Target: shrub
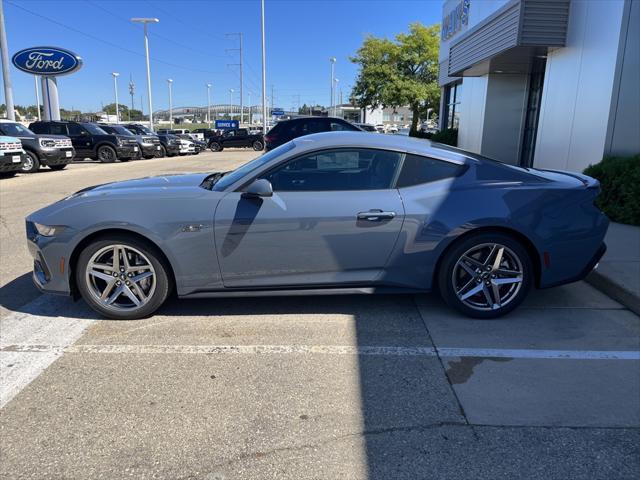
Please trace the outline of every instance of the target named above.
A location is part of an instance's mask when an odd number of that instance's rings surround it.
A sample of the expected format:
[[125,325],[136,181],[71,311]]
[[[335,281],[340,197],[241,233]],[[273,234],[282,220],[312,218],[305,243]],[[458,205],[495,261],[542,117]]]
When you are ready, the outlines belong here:
[[602,192],[597,199],[596,204],[612,221],[640,226],[640,154],[630,157],[621,157],[611,156],[605,157],[599,164],[591,165],[584,170],[585,174],[600,180]]
[[458,134],[458,129],[444,129],[432,135],[430,139],[435,142],[446,144],[452,146],[457,146]]

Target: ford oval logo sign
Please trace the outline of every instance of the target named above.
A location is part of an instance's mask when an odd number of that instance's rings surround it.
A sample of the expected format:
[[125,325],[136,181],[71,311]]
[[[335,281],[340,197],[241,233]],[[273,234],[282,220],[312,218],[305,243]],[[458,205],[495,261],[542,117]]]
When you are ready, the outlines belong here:
[[61,48],[53,47],[32,47],[18,52],[13,56],[12,61],[16,68],[30,74],[48,76],[57,76],[71,73],[79,69],[82,65],[82,59],[73,52]]

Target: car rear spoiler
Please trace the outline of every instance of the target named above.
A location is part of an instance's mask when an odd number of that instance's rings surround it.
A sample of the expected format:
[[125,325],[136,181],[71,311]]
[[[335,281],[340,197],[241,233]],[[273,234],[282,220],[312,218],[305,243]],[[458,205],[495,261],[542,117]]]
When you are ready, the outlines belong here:
[[546,169],[537,169],[537,170],[549,172],[557,174],[565,175],[576,179],[582,182],[586,189],[594,189],[600,191],[600,182],[596,179],[583,174],[558,170]]

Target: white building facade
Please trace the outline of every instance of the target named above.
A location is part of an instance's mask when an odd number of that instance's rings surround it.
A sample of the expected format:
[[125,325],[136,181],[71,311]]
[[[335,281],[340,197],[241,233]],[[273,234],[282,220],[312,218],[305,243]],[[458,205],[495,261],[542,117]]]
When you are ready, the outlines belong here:
[[440,113],[441,128],[458,128],[458,147],[509,163],[544,168],[581,171],[590,164],[598,163],[606,154],[631,155],[640,153],[640,0],[446,0],[443,5],[439,81],[443,91]]

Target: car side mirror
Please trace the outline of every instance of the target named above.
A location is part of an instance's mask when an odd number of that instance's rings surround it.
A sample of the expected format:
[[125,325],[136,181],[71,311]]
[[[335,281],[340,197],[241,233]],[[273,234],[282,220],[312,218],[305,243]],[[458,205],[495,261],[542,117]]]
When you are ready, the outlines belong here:
[[268,180],[264,179],[257,179],[250,184],[242,195],[243,198],[250,198],[273,197],[273,189],[271,184]]

